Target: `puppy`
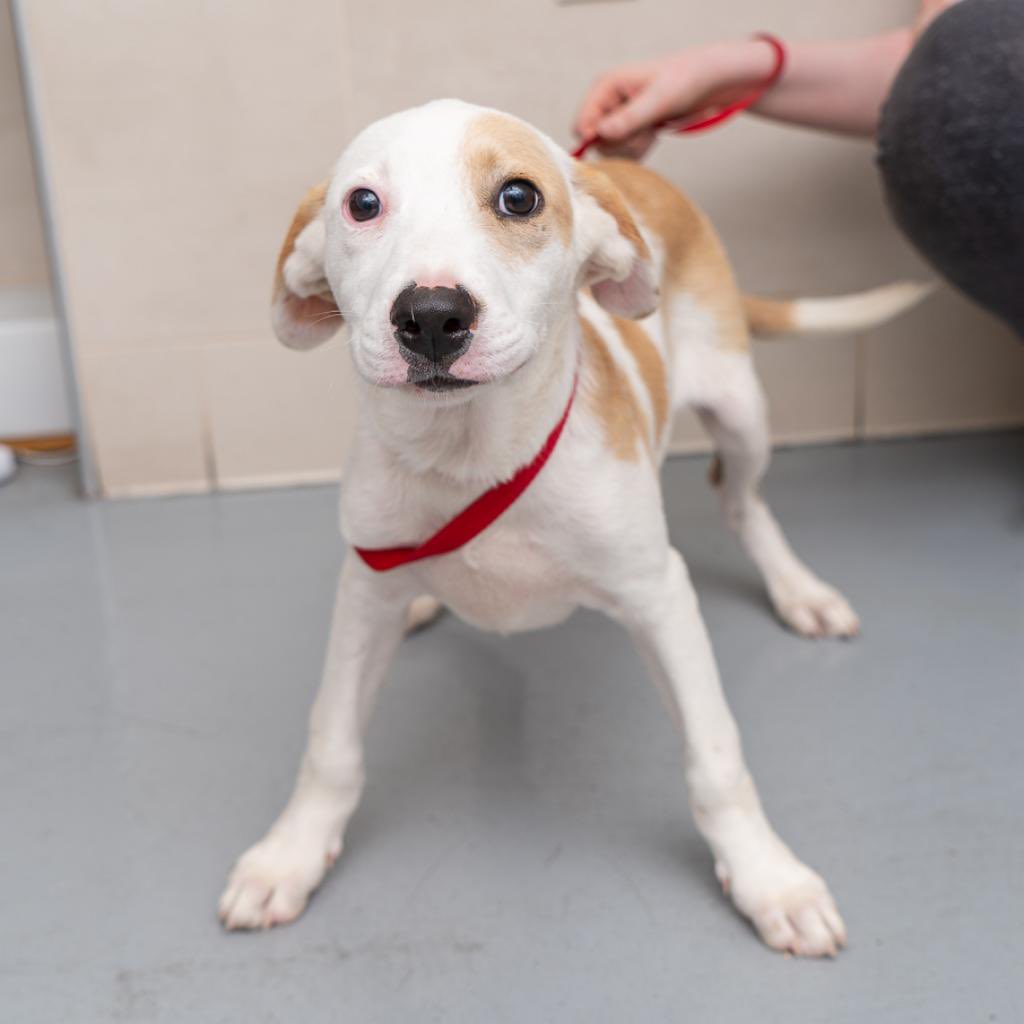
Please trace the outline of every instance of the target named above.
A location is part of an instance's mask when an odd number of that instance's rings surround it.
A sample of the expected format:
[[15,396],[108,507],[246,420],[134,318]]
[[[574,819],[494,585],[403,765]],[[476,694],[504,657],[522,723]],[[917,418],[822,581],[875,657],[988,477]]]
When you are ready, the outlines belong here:
[[[715,477],[728,521],[762,574],[779,618],[803,636],[852,636],[859,624],[846,599],[798,560],[756,488],[769,460],[764,402],[750,359],[750,327],[771,333],[868,327],[916,301],[918,288],[898,285],[853,298],[785,303],[741,297],[722,247],[705,217],[671,185],[642,166],[618,161],[580,163],[522,120],[447,99],[389,117],[367,128],[347,148],[330,178],[303,198],[280,253],[273,302],[273,324],[282,343],[298,349],[318,345],[344,326],[360,382],[360,415],[341,497],[342,532],[353,549],[342,570],[323,680],[312,714],[309,741],[292,798],[266,836],[239,858],[219,904],[227,928],[260,928],[295,920],[342,849],[344,831],[364,788],[363,733],[389,662],[410,620],[425,622],[441,604],[482,629],[510,632],[557,624],[580,605],[603,610],[626,627],[643,653],[685,740],[685,778],[695,819],[712,850],[719,882],[769,946],[809,956],[834,955],[845,942],[845,928],[824,880],[797,858],[769,825],[746,765],[686,567],[669,542],[658,479],[674,411],[695,406],[719,453]],[[484,495],[503,494],[532,474],[516,500],[468,539],[406,557]]]

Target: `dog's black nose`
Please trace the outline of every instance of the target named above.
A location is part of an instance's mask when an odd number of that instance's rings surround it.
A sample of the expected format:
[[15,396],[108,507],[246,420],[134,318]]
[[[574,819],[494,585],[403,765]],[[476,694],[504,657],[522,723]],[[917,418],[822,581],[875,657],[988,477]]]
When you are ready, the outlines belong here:
[[471,337],[471,328],[479,311],[470,293],[461,287],[422,287],[411,284],[398,295],[392,307],[390,319],[395,328],[396,338],[403,347],[437,364],[441,364],[463,350]]

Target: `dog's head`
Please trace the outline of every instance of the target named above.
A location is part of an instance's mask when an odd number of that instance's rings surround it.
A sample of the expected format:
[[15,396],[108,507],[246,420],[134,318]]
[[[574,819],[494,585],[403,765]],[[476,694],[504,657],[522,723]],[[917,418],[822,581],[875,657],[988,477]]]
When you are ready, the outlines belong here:
[[648,249],[615,186],[599,171],[573,160],[547,137],[516,118],[454,101],[440,101],[381,120],[363,131],[345,151],[328,182],[311,190],[300,204],[279,256],[273,302],[273,325],[281,342],[304,349],[322,343],[344,323],[358,371],[370,384],[424,394],[470,395],[477,386],[508,377],[532,358],[573,311],[577,288],[590,286],[597,301],[616,314],[637,318],[653,311],[657,297]]

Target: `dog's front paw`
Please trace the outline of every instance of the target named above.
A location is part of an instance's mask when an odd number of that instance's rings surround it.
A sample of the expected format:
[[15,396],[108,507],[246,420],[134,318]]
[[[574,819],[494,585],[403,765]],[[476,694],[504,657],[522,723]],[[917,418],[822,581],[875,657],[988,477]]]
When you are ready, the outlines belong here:
[[847,940],[845,926],[824,880],[787,851],[744,871],[732,872],[721,863],[716,864],[716,874],[739,911],[750,919],[763,941],[773,949],[807,957],[835,957]]
[[271,833],[243,854],[235,865],[219,903],[219,918],[227,930],[246,929],[264,929],[294,921],[305,908],[310,897],[340,853],[340,842],[327,845],[305,839]]
[[813,576],[776,584],[771,591],[771,598],[777,613],[784,623],[800,635],[811,638],[830,637],[850,638],[858,634],[860,629],[859,618],[844,596],[836,589]]

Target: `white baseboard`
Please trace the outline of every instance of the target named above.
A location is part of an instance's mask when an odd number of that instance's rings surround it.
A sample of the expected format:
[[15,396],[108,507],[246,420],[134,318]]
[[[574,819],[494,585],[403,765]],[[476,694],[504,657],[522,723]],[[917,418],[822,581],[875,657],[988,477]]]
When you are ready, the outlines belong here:
[[0,439],[69,433],[73,430],[73,419],[67,395],[58,331],[49,296],[45,290],[0,290]]

